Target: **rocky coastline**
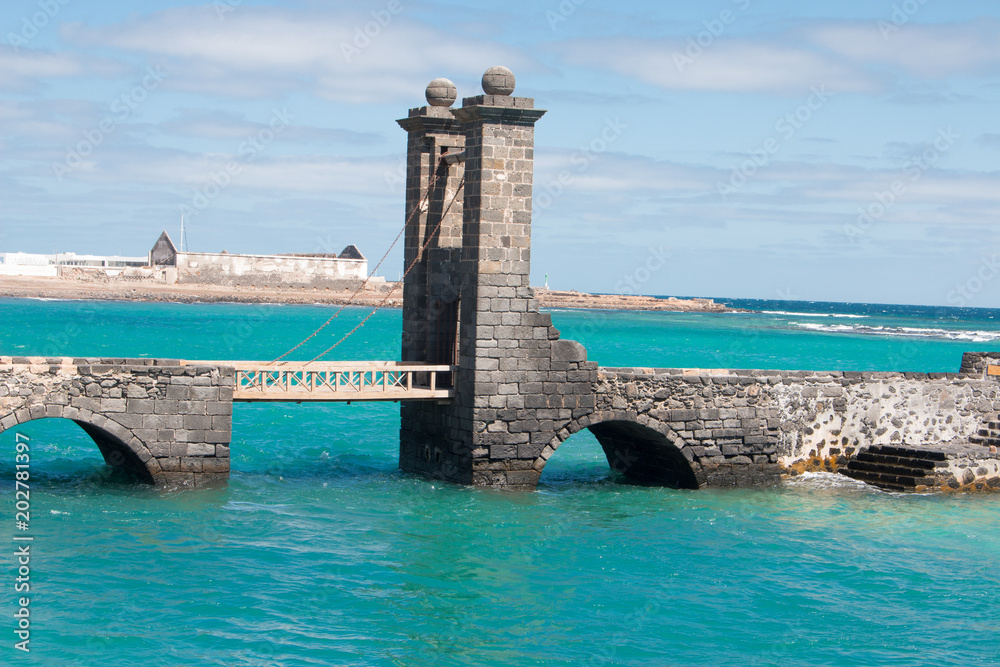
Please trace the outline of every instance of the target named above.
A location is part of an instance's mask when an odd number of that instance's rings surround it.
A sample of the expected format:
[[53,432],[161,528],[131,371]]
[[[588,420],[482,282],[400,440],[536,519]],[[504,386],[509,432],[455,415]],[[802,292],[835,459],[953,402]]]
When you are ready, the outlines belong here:
[[534,288],[543,308],[584,309],[681,312],[699,312],[714,313],[735,312],[737,311],[710,299],[699,298],[689,299],[681,299],[674,297],[662,298],[634,295],[614,295],[592,294],[573,291],[548,290],[541,288]]
[[[384,303],[384,307],[402,307],[402,290],[393,282],[382,282],[369,286],[352,299],[357,285],[339,290],[225,286],[212,284],[181,284],[169,285],[148,281],[76,279],[4,276],[0,278],[0,298],[25,298],[195,303],[258,303],[354,305],[372,307]],[[535,289],[542,308],[722,313],[735,311],[709,299],[668,299],[631,295],[597,295],[574,291]]]

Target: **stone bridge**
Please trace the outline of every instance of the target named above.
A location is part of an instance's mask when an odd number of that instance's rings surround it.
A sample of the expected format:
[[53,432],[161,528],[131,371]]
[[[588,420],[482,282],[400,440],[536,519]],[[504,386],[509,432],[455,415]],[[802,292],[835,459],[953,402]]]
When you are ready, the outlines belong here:
[[[534,142],[534,126],[544,115],[531,98],[513,97],[514,77],[507,68],[491,68],[483,77],[484,94],[468,97],[455,110],[456,87],[444,78],[427,87],[428,106],[413,108],[398,124],[408,133],[401,362],[370,362],[370,366],[276,369],[259,362],[188,362],[140,359],[43,359],[0,357],[0,431],[45,417],[72,419],[91,435],[108,462],[154,483],[200,485],[228,476],[234,393],[236,400],[401,400],[400,463],[402,469],[453,482],[505,488],[534,489],[546,464],[568,437],[586,427],[598,438],[613,468],[642,481],[684,488],[749,486],[773,483],[784,472],[858,461],[856,476],[891,485],[917,487],[927,466],[950,485],[1000,485],[996,446],[1000,441],[999,354],[967,354],[958,374],[698,370],[600,369],[579,343],[562,339],[549,314],[541,312],[529,283]],[[942,447],[926,457],[908,448]],[[880,449],[860,462],[859,449]]]
[[93,439],[108,464],[126,470],[140,480],[164,486],[198,486],[228,479],[230,469],[229,446],[231,439],[234,377],[232,367],[184,365],[178,360],[144,359],[0,357],[0,432],[36,419],[59,418],[74,421]]
[[[863,448],[885,446],[937,446],[968,443],[997,419],[1000,408],[1000,383],[986,372],[990,361],[1000,364],[1000,354],[968,353],[959,373],[840,372],[610,368],[600,368],[594,388],[596,402],[594,410],[565,422],[531,466],[539,472],[567,437],[588,427],[602,445],[610,465],[633,478],[681,488],[755,486],[776,481],[783,474],[814,470],[836,470]],[[1000,477],[996,460],[964,485]],[[973,444],[982,450],[975,460],[995,459],[987,443]]]
[[[479,445],[470,450],[445,452],[450,443],[437,440],[426,447],[419,472],[452,481],[511,488],[534,488],[548,460],[571,435],[588,428],[601,444],[611,468],[642,482],[680,488],[759,486],[776,482],[783,474],[811,469],[836,469],[866,447],[965,444],[999,420],[1000,385],[987,369],[1000,363],[1000,353],[968,353],[958,374],[602,368],[580,359],[550,362],[549,378],[577,373],[587,376],[586,394],[546,393],[525,375],[523,408],[484,409],[475,425]],[[140,480],[166,486],[201,486],[228,478],[234,392],[234,367],[159,359],[91,359],[0,357],[0,432],[37,419],[58,418],[73,420],[93,439],[108,464],[125,469]],[[966,486],[1000,480],[996,448],[980,442],[981,454],[962,471],[951,471]],[[570,343],[560,353],[565,360],[583,349]],[[443,409],[449,405],[435,400],[428,405]]]
[[534,140],[534,126],[547,112],[535,109],[533,98],[514,97],[515,77],[507,68],[491,68],[483,77],[484,94],[463,99],[461,108],[450,108],[458,97],[452,82],[438,78],[427,87],[428,106],[413,108],[398,124],[407,132],[408,150],[403,337],[403,361],[455,364],[455,398],[447,404],[402,404],[400,463],[404,469],[456,482],[511,488],[534,488],[547,461],[571,434],[588,427],[602,444],[611,466],[637,479],[683,487],[754,485],[774,482],[783,469],[828,463],[850,457],[858,448],[885,443],[937,443],[968,439],[997,420],[996,384],[988,377],[981,357],[969,357],[962,373],[933,375],[877,373],[599,369],[579,343],[562,339],[547,313],[541,313],[529,284]]

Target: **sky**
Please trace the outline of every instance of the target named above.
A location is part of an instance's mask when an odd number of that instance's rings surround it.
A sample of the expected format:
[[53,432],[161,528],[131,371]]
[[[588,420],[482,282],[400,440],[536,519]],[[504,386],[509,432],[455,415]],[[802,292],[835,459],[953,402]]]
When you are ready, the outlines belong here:
[[[888,0],[797,2],[782,0],[639,1],[635,0],[509,0],[503,3],[427,2],[412,0],[254,2],[250,0],[179,1],[5,0],[0,22],[0,252],[68,252],[144,256],[164,228],[177,240],[184,211],[190,250],[233,253],[338,252],[355,243],[375,265],[403,226],[405,134],[394,121],[424,103],[424,87],[435,77],[451,78],[462,97],[479,94],[482,72],[505,64],[517,75],[517,94],[548,110],[536,127],[532,283],[559,289],[665,295],[1000,307],[1000,4],[990,1]],[[398,279],[403,257],[396,247],[379,274]]]

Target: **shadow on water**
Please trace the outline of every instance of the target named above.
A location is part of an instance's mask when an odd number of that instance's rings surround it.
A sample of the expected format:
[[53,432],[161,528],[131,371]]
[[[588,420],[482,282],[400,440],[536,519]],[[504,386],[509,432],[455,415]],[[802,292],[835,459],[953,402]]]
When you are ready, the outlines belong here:
[[[0,446],[6,451],[14,452],[18,443],[28,444],[30,486],[61,487],[81,492],[148,493],[155,488],[119,468],[106,464],[95,441],[75,423],[66,419],[39,419],[10,429],[0,434]],[[0,461],[0,483],[14,485],[17,462],[13,454]]]
[[558,492],[566,492],[578,488],[596,488],[615,485],[632,486],[644,486],[644,484],[628,477],[610,466],[604,451],[594,435],[589,430],[583,430],[569,437],[559,448],[546,464],[539,481],[538,487],[539,491]]

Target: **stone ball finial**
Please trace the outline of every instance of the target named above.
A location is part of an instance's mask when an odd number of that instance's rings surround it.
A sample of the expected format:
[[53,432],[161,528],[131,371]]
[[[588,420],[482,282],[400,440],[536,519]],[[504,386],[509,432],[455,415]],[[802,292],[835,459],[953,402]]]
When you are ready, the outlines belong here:
[[457,89],[454,83],[446,78],[436,78],[428,84],[425,93],[426,100],[431,106],[442,107],[449,107],[457,100]]
[[507,96],[512,94],[515,88],[515,77],[511,70],[503,66],[493,66],[484,73],[482,80],[482,84],[484,92],[489,95],[496,95]]

